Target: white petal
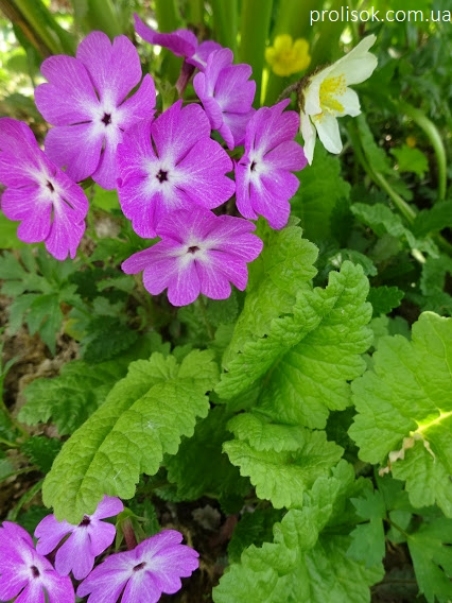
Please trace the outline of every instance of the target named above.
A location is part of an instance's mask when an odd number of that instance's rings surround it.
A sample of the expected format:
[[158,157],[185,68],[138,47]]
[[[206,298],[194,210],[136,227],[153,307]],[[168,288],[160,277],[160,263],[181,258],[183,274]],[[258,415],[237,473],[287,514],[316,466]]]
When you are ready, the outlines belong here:
[[339,126],[336,118],[330,115],[323,114],[321,118],[313,122],[315,126],[320,140],[326,149],[330,152],[336,154],[340,153],[343,147],[340,135]]
[[338,76],[344,74],[346,78],[346,85],[358,84],[368,79],[378,64],[377,58],[367,50],[374,44],[376,38],[373,34],[362,40],[359,44],[346,55],[340,59],[332,66],[333,68],[330,72],[330,76]]
[[349,88],[347,88],[344,94],[337,97],[337,101],[345,108],[343,112],[337,113],[336,117],[341,117],[347,115],[354,117],[361,113],[359,97],[355,91]]
[[308,115],[302,112],[300,114],[300,130],[304,140],[303,150],[307,160],[311,166],[313,157],[316,138],[316,131]]

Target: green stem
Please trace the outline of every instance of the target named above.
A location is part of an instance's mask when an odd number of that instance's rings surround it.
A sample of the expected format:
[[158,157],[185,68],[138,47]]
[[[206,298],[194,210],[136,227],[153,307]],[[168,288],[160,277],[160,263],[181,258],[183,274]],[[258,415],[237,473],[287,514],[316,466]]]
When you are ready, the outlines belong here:
[[[24,493],[12,511],[8,515],[8,520],[12,521],[16,521],[20,511],[23,505],[31,501],[34,497],[42,488],[43,483],[44,479],[41,479]],[[31,466],[33,467],[28,467],[15,472],[15,476],[16,475],[29,472],[38,470],[36,466]]]
[[92,30],[101,30],[108,35],[111,39],[123,33],[123,31],[117,10],[111,0],[88,0],[88,9],[86,17],[87,22]]
[[189,23],[195,26],[199,29],[203,29],[204,13],[204,4],[203,0],[188,0],[188,19]]
[[424,132],[428,138],[433,148],[436,157],[438,173],[438,201],[444,200],[446,196],[447,182],[447,162],[446,151],[438,129],[432,121],[420,110],[401,100],[399,104],[400,109],[418,125]]
[[200,295],[197,301],[198,305],[201,310],[201,311],[206,328],[210,339],[213,341],[214,339],[215,333],[214,335],[214,330],[207,317],[207,307],[203,295]]
[[269,31],[271,17],[273,4],[273,0],[242,0],[241,25],[241,35],[240,58],[242,62],[250,64],[253,71],[253,78],[256,82],[256,86],[255,107],[260,106],[261,92],[262,74],[264,63],[264,50]]
[[[155,0],[155,10],[158,27],[158,32],[171,32],[177,29],[181,26],[180,19],[176,9],[176,5],[174,0]],[[165,49],[162,49],[162,54],[164,58],[163,62],[165,74],[171,83],[175,83],[179,75],[182,64],[182,60],[174,55],[169,51]]]
[[237,45],[238,9],[238,4],[237,0],[211,0],[211,2],[213,13],[213,19],[215,34],[215,39],[223,46],[230,48],[236,57]]
[[0,438],[0,444],[3,444],[9,448],[19,448],[19,444],[18,443],[9,441],[1,437]]
[[[339,53],[339,41],[341,34],[345,27],[345,24],[339,20],[335,22],[325,20],[320,25],[320,32],[312,52],[311,71],[318,67],[326,63],[334,61]],[[340,12],[341,8],[351,4],[350,0],[334,0],[331,4],[330,11],[335,10]]]

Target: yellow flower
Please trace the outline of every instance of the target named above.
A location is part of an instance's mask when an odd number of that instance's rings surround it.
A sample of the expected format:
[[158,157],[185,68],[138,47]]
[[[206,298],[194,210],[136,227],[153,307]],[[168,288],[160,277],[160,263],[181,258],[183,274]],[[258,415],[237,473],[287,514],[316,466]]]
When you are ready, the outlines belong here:
[[265,57],[275,74],[279,76],[287,76],[304,70],[309,66],[311,59],[309,52],[309,43],[304,39],[297,39],[294,44],[292,38],[289,34],[284,34],[275,37],[273,46],[265,49]]

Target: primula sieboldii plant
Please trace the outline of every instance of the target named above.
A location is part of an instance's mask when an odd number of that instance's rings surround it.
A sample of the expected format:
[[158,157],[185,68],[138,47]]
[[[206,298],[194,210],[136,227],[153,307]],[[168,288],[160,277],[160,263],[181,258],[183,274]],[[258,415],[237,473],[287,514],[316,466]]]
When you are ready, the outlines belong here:
[[37,108],[48,122],[54,126],[48,133],[45,143],[47,155],[58,165],[65,168],[68,176],[77,181],[90,177],[102,187],[108,189],[115,189],[117,176],[116,151],[125,130],[135,123],[153,116],[155,104],[155,90],[152,78],[148,74],[144,77],[140,87],[132,96],[128,96],[134,87],[141,81],[142,75],[139,56],[133,44],[124,36],[118,36],[112,43],[103,32],[92,32],[80,44],[75,58],[67,56],[54,56],[45,60],[41,67],[42,72],[49,82],[36,87],[35,96]]
[[18,238],[27,243],[44,242],[47,250],[58,260],[65,260],[68,255],[73,259],[85,229],[85,219],[88,209],[88,201],[81,187],[69,178],[66,173],[59,169],[39,147],[30,128],[25,124],[9,118],[0,118],[0,181],[6,188],[1,197],[1,209],[7,218],[21,222],[17,231]]
[[299,117],[295,111],[287,111],[288,101],[256,111],[252,106],[256,89],[250,65],[234,63],[233,52],[212,41],[199,42],[188,29],[160,35],[135,16],[138,35],[150,43],[162,45],[185,60],[179,80],[185,87],[194,70],[193,88],[199,99],[184,105],[182,98],[155,115],[156,91],[150,74],[143,77],[137,50],[124,35],[111,40],[102,32],[92,32],[81,42],[74,57],[59,55],[44,60],[41,70],[48,82],[38,86],[35,93],[37,108],[52,126],[45,139],[45,151],[40,149],[26,125],[4,120],[3,146],[0,139],[0,184],[6,186],[1,207],[8,218],[21,221],[17,235],[27,243],[43,241],[51,254],[58,259],[73,258],[85,230],[87,200],[79,183],[89,186],[88,177],[105,189],[117,189],[122,211],[140,238],[160,237],[160,242],[122,262],[125,273],[143,272],[145,288],[153,295],[167,290],[170,303],[177,306],[193,303],[200,294],[218,300],[231,295],[231,284],[243,291],[247,287],[248,266],[260,253],[264,244],[253,232],[255,226],[249,221],[264,216],[272,228],[280,229],[287,224],[290,211],[289,200],[299,186],[295,173],[306,165],[302,147],[294,140],[299,128]]
[[162,240],[150,248],[133,255],[122,264],[123,271],[130,275],[143,271],[143,280],[145,288],[152,294],[158,294],[168,287],[168,300],[175,306],[189,305],[202,293],[208,297],[219,300],[228,298],[231,293],[230,282],[240,290],[244,290],[247,283],[247,263],[255,259],[262,252],[263,243],[253,232],[254,226],[251,222],[228,215],[217,216],[205,209],[195,207],[190,210],[185,209],[171,212],[160,221],[157,227],[157,233]]
[[75,599],[74,589],[70,578],[59,574],[53,567],[49,560],[35,550],[32,538],[23,528],[11,522],[5,521],[0,528],[0,601],[9,601],[16,597],[17,603],[42,603],[46,600],[50,603],[73,603]]
[[199,206],[211,209],[218,207],[233,195],[235,189],[234,182],[225,175],[232,170],[232,161],[219,143],[211,139],[209,122],[205,113],[199,105],[192,104],[184,107],[179,100],[152,122],[141,122],[127,132],[118,150],[119,168],[119,198],[124,215],[131,220],[133,228],[142,238],[156,237],[156,228],[163,217],[175,210]]
[[[198,552],[181,543],[182,535],[174,530],[165,530],[144,540],[129,550],[109,555],[93,569],[95,559],[109,548],[116,536],[115,525],[100,520],[119,514],[123,509],[123,503],[117,498],[105,496],[92,515],[85,515],[81,523],[77,525],[57,521],[53,515],[46,516],[36,527],[35,536],[39,538],[35,548],[32,538],[22,527],[6,520],[0,528],[0,601],[8,601],[15,598],[16,603],[73,603],[75,599],[74,587],[69,574],[77,581],[83,580],[77,588],[77,596],[82,597],[88,596],[88,603],[134,603],[141,601],[156,603],[163,593],[173,594],[181,588],[181,577],[188,577],[199,567]],[[124,535],[128,531],[129,542],[135,544],[135,535],[130,533],[131,523],[124,522]],[[44,556],[50,554],[55,566]]]
[[81,523],[75,526],[65,521],[58,521],[53,514],[46,517],[38,524],[34,534],[38,539],[36,549],[40,554],[47,555],[56,549],[55,560],[55,567],[60,575],[68,575],[71,571],[77,580],[85,578],[93,568],[95,558],[105,551],[112,543],[116,534],[114,525],[100,520],[119,514],[123,509],[123,504],[119,499],[112,497],[104,497],[93,515],[85,515]]
[[304,150],[309,163],[312,163],[317,132],[321,142],[329,152],[337,154],[342,151],[342,143],[337,118],[347,115],[355,117],[361,112],[359,99],[357,93],[348,86],[358,84],[369,78],[377,66],[377,59],[369,50],[376,40],[375,34],[365,38],[351,51],[336,62],[311,76],[302,91],[300,116],[301,122],[301,131],[304,141]]
[[289,200],[296,192],[300,184],[298,179],[292,172],[302,170],[306,165],[306,159],[300,145],[293,140],[299,125],[298,115],[293,111],[284,111],[290,102],[286,100],[270,108],[263,107],[258,110],[249,121],[247,125],[244,145],[245,153],[237,163],[235,169],[237,187],[236,194],[237,207],[242,216],[249,219],[257,219],[258,215],[264,216],[272,228],[280,229],[287,225],[290,212]]

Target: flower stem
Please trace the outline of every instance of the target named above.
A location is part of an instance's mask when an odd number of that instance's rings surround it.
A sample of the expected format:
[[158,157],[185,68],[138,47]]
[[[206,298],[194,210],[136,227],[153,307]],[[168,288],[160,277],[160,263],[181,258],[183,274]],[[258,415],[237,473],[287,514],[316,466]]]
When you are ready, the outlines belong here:
[[[159,32],[172,32],[180,27],[180,19],[176,9],[175,0],[155,0],[155,9]],[[165,49],[162,49],[164,60],[165,71],[168,78],[172,83],[175,83],[178,77],[181,67],[182,62],[181,59]]]
[[214,330],[208,319],[207,314],[207,308],[204,297],[203,295],[200,295],[197,301],[199,309],[200,308],[203,319],[210,339],[213,341],[214,339]]
[[121,524],[121,529],[123,533],[126,544],[128,550],[133,550],[137,545],[137,541],[135,533],[132,522],[130,518],[126,518]]
[[264,50],[269,31],[273,5],[273,0],[242,0],[241,23],[241,35],[240,58],[242,62],[247,63],[252,66],[253,74],[253,78],[256,82],[256,92],[254,104],[257,108],[260,104],[261,92],[262,75],[264,63]]
[[399,106],[402,112],[412,119],[424,132],[428,138],[433,148],[436,157],[438,173],[438,201],[444,200],[446,195],[447,181],[447,162],[446,151],[442,139],[438,130],[434,123],[420,110],[403,101],[399,101]]

